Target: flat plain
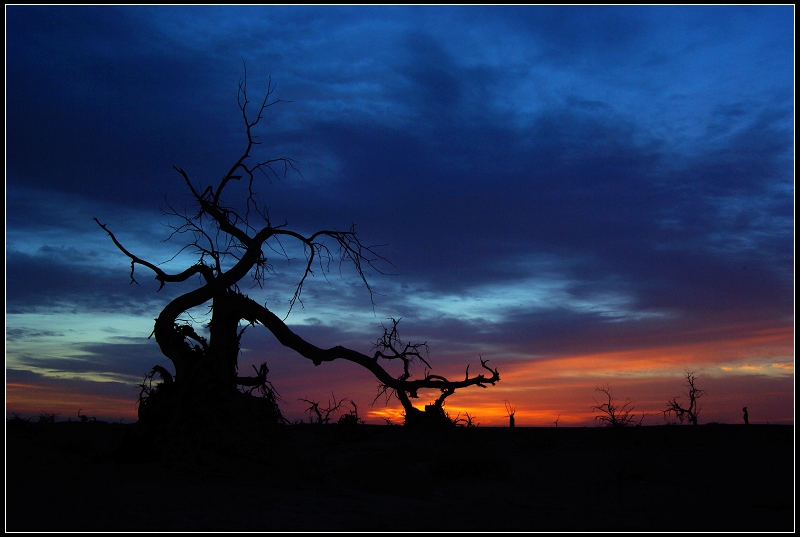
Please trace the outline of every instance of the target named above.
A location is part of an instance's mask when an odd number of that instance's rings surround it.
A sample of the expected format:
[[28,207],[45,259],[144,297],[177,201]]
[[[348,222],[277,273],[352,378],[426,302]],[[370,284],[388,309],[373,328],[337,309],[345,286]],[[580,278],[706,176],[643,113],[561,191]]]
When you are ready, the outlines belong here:
[[416,431],[397,426],[360,425],[355,427],[290,425],[271,431],[260,444],[222,454],[195,446],[158,450],[142,440],[136,425],[95,422],[20,423],[6,422],[6,531],[177,532],[181,531],[310,532],[506,532],[601,532],[610,531],[693,532],[795,531],[794,427],[790,425],[672,425],[623,428],[462,427],[444,431]]

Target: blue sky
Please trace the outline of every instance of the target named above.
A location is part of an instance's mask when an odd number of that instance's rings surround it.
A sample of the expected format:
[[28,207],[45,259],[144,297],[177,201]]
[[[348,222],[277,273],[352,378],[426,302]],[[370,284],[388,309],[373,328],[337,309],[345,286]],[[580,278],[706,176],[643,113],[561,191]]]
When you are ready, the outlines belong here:
[[[435,372],[459,375],[481,355],[501,370],[500,384],[447,399],[453,412],[470,411],[483,424],[500,424],[506,399],[517,402],[519,425],[547,425],[558,415],[575,424],[590,423],[594,387],[607,383],[651,414],[681,392],[684,369],[697,370],[706,384],[705,421],[738,422],[746,404],[753,422],[794,421],[794,6],[555,6],[551,7],[301,6],[210,7],[6,6],[6,412],[58,411],[65,418],[80,408],[104,417],[135,416],[135,386],[162,356],[148,335],[162,306],[188,286],[162,289],[142,270],[137,285],[129,285],[129,263],[91,219],[106,223],[132,252],[154,262],[168,261],[182,244],[162,241],[170,234],[161,208],[188,202],[176,165],[200,185],[220,178],[243,151],[246,138],[236,97],[246,64],[248,89],[254,101],[275,83],[275,97],[288,101],[270,108],[260,135],[262,155],[294,158],[300,171],[258,188],[273,217],[303,231],[356,225],[360,236],[394,264],[372,278],[376,304],[349,271],[316,277],[304,291],[304,307],[293,310],[286,322],[318,346],[348,345],[367,352],[388,317],[402,317],[402,337],[429,343]],[[242,360],[267,361],[291,418],[304,417],[299,398],[353,397],[374,422],[398,405],[368,407],[375,395],[375,380],[346,364],[313,365],[276,345],[264,329],[247,331]],[[256,295],[279,315],[287,311],[299,265],[275,259],[276,275]],[[183,255],[168,266],[185,266],[193,260]]]

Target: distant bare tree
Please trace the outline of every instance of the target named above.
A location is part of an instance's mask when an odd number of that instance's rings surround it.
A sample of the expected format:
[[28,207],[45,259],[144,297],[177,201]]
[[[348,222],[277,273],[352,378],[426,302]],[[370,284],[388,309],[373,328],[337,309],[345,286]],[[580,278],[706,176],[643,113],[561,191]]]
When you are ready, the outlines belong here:
[[511,428],[515,428],[515,419],[514,414],[515,416],[516,405],[513,405],[507,400],[504,401],[506,411],[509,418],[509,424]]
[[362,425],[366,422],[359,417],[356,403],[352,400],[350,400],[350,405],[352,406],[352,410],[345,414],[341,414],[338,419],[337,424],[341,426],[351,427],[357,425]]
[[685,395],[688,399],[688,405],[684,407],[684,404],[678,402],[678,397],[668,401],[667,408],[663,411],[665,418],[670,414],[674,414],[682,424],[685,420],[694,425],[698,425],[698,415],[701,408],[699,404],[699,400],[706,392],[696,386],[696,381],[700,378],[693,372],[684,369],[687,391]]
[[475,421],[477,416],[470,415],[470,412],[465,412],[465,417],[462,418],[460,412],[453,421],[454,425],[465,427],[476,427],[480,424]]
[[338,401],[333,393],[332,395],[333,401],[329,400],[327,407],[321,408],[319,402],[314,401],[304,398],[298,399],[301,401],[309,404],[310,406],[305,410],[309,415],[311,423],[315,423],[321,425],[330,423],[332,415],[339,413],[345,400],[344,398]]
[[605,385],[596,388],[595,392],[599,392],[604,395],[605,402],[601,403],[594,399],[596,404],[592,407],[592,411],[601,413],[594,418],[604,426],[615,427],[626,427],[641,424],[645,416],[644,412],[636,423],[636,417],[632,412],[634,408],[632,401],[627,399],[621,404],[614,399],[612,390],[609,385]]

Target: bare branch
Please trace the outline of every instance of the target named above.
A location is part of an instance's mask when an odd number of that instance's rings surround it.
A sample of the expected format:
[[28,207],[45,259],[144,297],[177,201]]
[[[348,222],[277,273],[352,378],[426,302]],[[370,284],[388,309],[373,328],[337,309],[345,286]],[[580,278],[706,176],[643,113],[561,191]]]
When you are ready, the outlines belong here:
[[673,398],[667,402],[667,408],[663,411],[665,420],[669,414],[674,414],[682,424],[686,420],[694,425],[698,424],[698,415],[701,408],[699,404],[699,399],[707,393],[695,385],[698,378],[693,371],[684,370],[687,390],[685,395],[688,399],[688,406],[678,402],[678,398]]
[[602,413],[594,418],[605,426],[616,427],[624,427],[641,424],[645,416],[643,413],[637,424],[635,421],[635,415],[631,412],[635,409],[630,399],[626,399],[622,406],[614,399],[612,389],[607,385],[599,387],[594,391],[604,394],[606,401],[602,404],[595,399],[596,405],[591,408],[595,412]]
[[[311,405],[305,411],[310,414],[311,422],[320,425],[330,423],[331,415],[335,414],[339,412],[345,400],[343,399],[337,401],[335,395],[332,393],[333,400],[328,400],[328,406],[322,409],[319,402],[314,401],[304,398],[298,399]],[[315,422],[313,416],[317,417]]]
[[201,274],[209,284],[214,278],[211,268],[201,262],[192,266],[178,274],[168,274],[157,266],[136,256],[130,252],[121,244],[110,230],[95,217],[93,219],[111,238],[114,243],[125,255],[131,259],[131,283],[137,283],[134,277],[134,268],[137,263],[144,266],[156,273],[156,279],[160,282],[159,291],[168,282],[181,282],[186,280],[196,274]]

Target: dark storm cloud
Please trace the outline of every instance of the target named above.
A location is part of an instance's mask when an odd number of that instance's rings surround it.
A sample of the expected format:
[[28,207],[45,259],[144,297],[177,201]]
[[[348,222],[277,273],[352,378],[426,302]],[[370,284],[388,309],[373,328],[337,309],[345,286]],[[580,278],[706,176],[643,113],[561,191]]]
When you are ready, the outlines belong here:
[[621,54],[630,53],[630,48],[637,40],[645,38],[646,8],[621,9],[617,6],[583,6],[579,8],[575,6],[560,7],[547,7],[532,14],[524,8],[513,8],[499,12],[511,25],[521,27],[538,37],[544,49],[539,57],[554,63],[572,62],[581,60],[585,54],[597,55],[605,53]]
[[[119,9],[111,7],[31,7],[11,6],[7,34],[7,78],[19,82],[9,84],[7,90],[7,122],[14,135],[7,138],[7,151],[20,156],[8,163],[8,181],[13,185],[34,185],[45,188],[151,207],[169,187],[173,172],[171,165],[180,163],[176,145],[183,150],[204,141],[204,146],[212,143],[207,125],[208,114],[217,107],[208,105],[209,97],[218,94],[214,90],[198,91],[197,87],[208,88],[208,68],[203,54],[188,49],[156,32],[143,9]],[[201,108],[200,101],[205,103],[206,113],[192,114],[191,110]],[[212,142],[219,148],[219,139]]]
[[[776,262],[784,265],[792,260],[785,235],[763,234],[763,226],[773,229],[783,221],[787,231],[791,217],[788,197],[765,190],[783,168],[788,136],[769,123],[759,122],[722,149],[693,160],[667,162],[654,142],[643,147],[633,142],[632,127],[612,117],[596,118],[564,113],[542,118],[522,139],[534,140],[527,148],[507,132],[497,138],[508,141],[503,159],[484,152],[471,170],[442,166],[441,157],[413,135],[364,125],[351,128],[328,126],[324,130],[332,140],[341,140],[338,151],[341,160],[352,165],[344,171],[353,187],[344,192],[354,192],[350,215],[366,208],[380,212],[377,234],[389,231],[390,256],[406,275],[433,279],[440,285],[457,289],[510,276],[502,264],[502,257],[539,250],[589,254],[594,260],[574,275],[591,280],[604,272],[641,281],[656,275],[670,293],[683,286],[705,285],[716,279],[723,284],[719,293],[731,297],[724,274],[739,278],[743,265],[765,273],[750,278],[761,285],[773,280],[780,295],[780,276],[768,273]],[[752,242],[751,253],[741,252],[733,264],[728,248],[708,252],[714,241],[724,241],[742,238]],[[740,196],[749,200],[732,220],[724,215],[721,196]],[[742,295],[742,307],[760,294],[766,303],[776,296],[753,292]],[[744,138],[760,140],[758,150],[740,147]],[[663,219],[677,219],[677,225],[665,230]],[[480,138],[471,144],[480,155]],[[486,130],[500,132],[500,126],[488,125]],[[472,129],[460,129],[468,137]],[[359,159],[355,149],[367,156]]]
[[442,48],[437,40],[428,35],[414,33],[406,37],[406,50],[405,65],[398,66],[408,79],[411,84],[411,93],[423,106],[427,116],[431,119],[436,119],[436,114],[447,115],[454,112],[461,99],[463,82],[460,71],[454,67],[452,60]]
[[[109,270],[91,269],[95,259],[76,248],[66,248],[53,255],[53,249],[43,248],[36,256],[12,251],[6,251],[6,313],[21,313],[36,312],[47,313],[76,311],[101,313],[106,312],[123,312],[133,315],[145,315],[154,318],[158,308],[167,303],[174,290],[158,295],[149,275],[141,280],[148,289],[129,284],[130,280],[123,270]],[[83,256],[88,258],[81,263]]]
[[[789,137],[779,123],[786,112],[774,110],[724,142],[724,147],[686,164],[672,186],[667,177],[681,161],[665,164],[664,144],[602,102],[568,94],[563,107],[546,110],[529,126],[509,128],[507,117],[482,113],[484,102],[469,97],[484,94],[499,70],[478,79],[428,33],[416,31],[402,37],[393,69],[407,84],[390,95],[412,113],[417,128],[377,123],[324,123],[306,136],[332,151],[343,166],[342,202],[353,219],[377,235],[387,235],[393,250],[407,253],[412,247],[429,266],[445,266],[439,285],[490,279],[494,264],[521,247],[557,249],[568,243],[571,250],[597,253],[599,271],[605,262],[649,249],[647,241],[658,234],[658,214],[672,207],[695,243],[725,224],[711,209],[709,196],[731,193],[759,195],[758,184],[775,177]],[[174,53],[170,47],[180,40],[161,34],[147,9],[86,8],[13,9],[9,40],[26,53],[9,51],[9,69],[15,78],[30,80],[30,84],[9,87],[9,124],[15,128],[7,150],[20,155],[45,144],[52,157],[12,159],[8,170],[11,184],[33,176],[41,186],[78,190],[81,194],[149,204],[166,189],[174,193],[180,187],[169,166],[186,160],[189,168],[200,169],[210,160],[193,149],[184,157],[171,147],[185,144],[183,148],[218,146],[192,112],[217,84],[197,69],[207,56],[188,45]],[[520,21],[541,41],[553,45],[546,57],[558,60],[555,50],[573,57],[580,51],[618,55],[642,37],[644,23],[625,9],[598,7],[585,10],[549,8],[509,18],[510,11],[466,10],[466,16],[479,12]],[[304,203],[306,213],[339,215],[343,210],[295,190],[286,204]],[[315,25],[312,11],[285,11],[297,32]],[[718,110],[726,119],[748,114],[741,106]],[[413,259],[401,268],[416,277]],[[58,88],[59,102],[48,98]],[[653,11],[638,9],[640,19]],[[210,12],[195,8],[198,18]],[[128,51],[123,57],[108,51]]]
[[[482,265],[496,265],[500,255],[513,255],[524,242],[541,247],[568,242],[578,250],[601,248],[608,242],[637,239],[631,235],[646,232],[641,225],[650,225],[647,203],[654,203],[655,193],[642,174],[657,157],[647,151],[627,143],[630,133],[595,121],[563,114],[542,119],[531,131],[518,133],[494,124],[456,124],[451,128],[459,133],[455,150],[448,153],[409,132],[390,130],[371,125],[351,127],[328,125],[323,131],[336,144],[338,157],[349,165],[343,172],[351,186],[343,192],[353,192],[352,212],[377,211],[383,229],[388,229],[393,237],[408,240],[397,250],[409,252],[411,245],[434,260],[427,267],[446,265],[445,260],[452,259],[460,270],[446,279],[467,282],[486,277]],[[472,150],[474,161],[468,166],[466,156],[458,154],[458,146]],[[593,149],[596,140],[602,140],[606,148]],[[529,145],[519,141],[520,136],[533,140]]]

